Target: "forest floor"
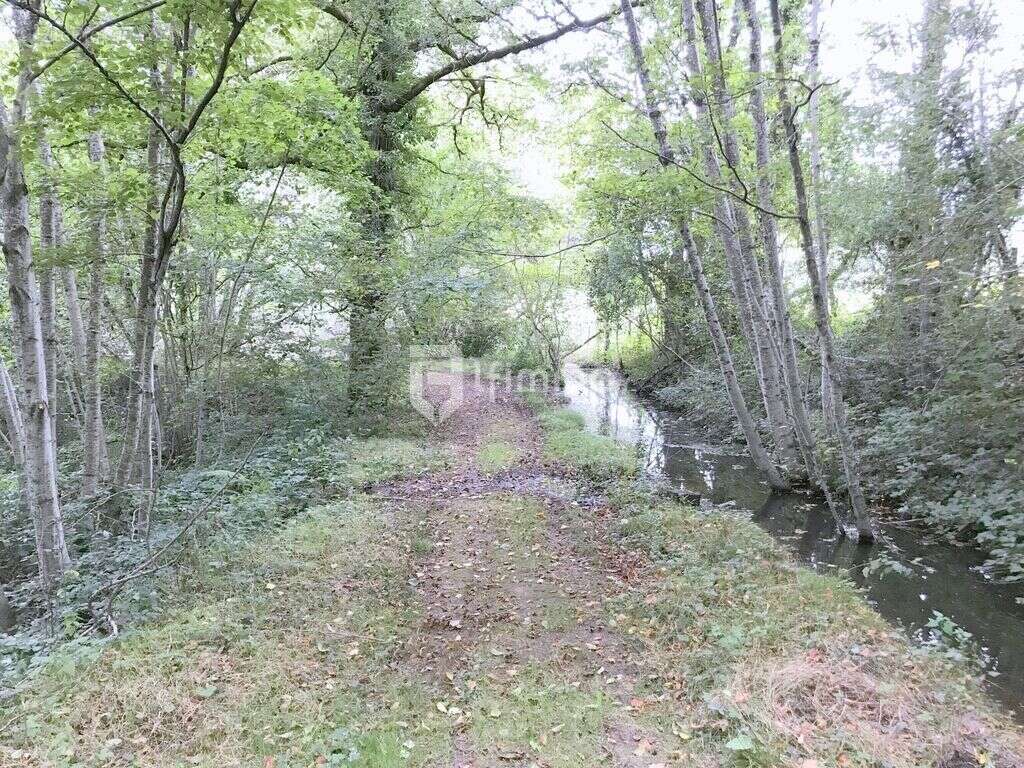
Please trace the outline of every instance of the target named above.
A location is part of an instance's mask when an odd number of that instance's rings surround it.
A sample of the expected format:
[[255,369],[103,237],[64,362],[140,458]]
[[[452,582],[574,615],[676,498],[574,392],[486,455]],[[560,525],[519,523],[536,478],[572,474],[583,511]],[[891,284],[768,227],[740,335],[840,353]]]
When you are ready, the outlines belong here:
[[[362,488],[344,500],[311,509],[241,551],[212,550],[181,583],[184,595],[161,622],[125,634],[88,657],[50,663],[0,721],[0,766],[419,766],[441,768],[728,765],[857,766],[1024,766],[1024,738],[987,700],[970,671],[913,647],[875,614],[848,583],[801,569],[754,524],[725,512],[709,514],[656,498],[635,477],[635,460],[626,449],[584,431],[578,419],[537,398],[524,399],[467,376],[463,407],[416,446],[420,453],[398,477],[376,477],[367,458]],[[444,398],[444,383],[427,397]]]

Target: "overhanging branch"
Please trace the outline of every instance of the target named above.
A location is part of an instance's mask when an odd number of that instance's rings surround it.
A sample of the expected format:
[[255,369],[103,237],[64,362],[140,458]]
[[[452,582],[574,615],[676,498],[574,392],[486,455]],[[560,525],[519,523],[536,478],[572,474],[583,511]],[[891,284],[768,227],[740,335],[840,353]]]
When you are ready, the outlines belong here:
[[[382,107],[384,112],[396,112],[402,109],[433,84],[450,75],[477,65],[494,61],[542,46],[572,32],[587,31],[603,24],[622,13],[620,7],[599,16],[584,20],[577,20],[540,35],[529,37],[501,48],[466,55],[451,62],[418,79],[402,94]],[[632,6],[642,5],[642,0],[633,0]]]

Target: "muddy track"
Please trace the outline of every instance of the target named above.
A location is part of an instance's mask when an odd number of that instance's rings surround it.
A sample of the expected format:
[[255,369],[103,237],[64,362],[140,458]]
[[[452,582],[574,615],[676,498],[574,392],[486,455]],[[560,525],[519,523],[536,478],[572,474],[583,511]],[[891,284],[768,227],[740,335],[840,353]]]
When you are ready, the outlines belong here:
[[[639,578],[644,566],[636,561],[623,562],[621,553],[605,541],[609,507],[599,495],[581,494],[578,483],[541,457],[542,435],[534,418],[513,394],[493,392],[466,377],[463,383],[464,403],[451,420],[436,431],[433,439],[454,458],[444,471],[376,488],[373,495],[391,507],[399,526],[421,542],[414,578],[422,617],[405,650],[405,661],[420,673],[451,689],[453,699],[469,699],[481,686],[497,692],[515,691],[524,673],[541,686],[551,684],[591,692],[608,706],[593,764],[628,767],[657,765],[667,759],[672,735],[659,733],[635,715],[645,707],[638,687],[645,666],[609,620],[605,602],[627,588],[629,580]],[[543,737],[525,744],[498,739],[488,744],[467,734],[466,719],[455,716],[452,729],[453,767],[546,765]],[[489,474],[478,467],[477,455],[491,434],[511,435],[518,453],[513,467]]]

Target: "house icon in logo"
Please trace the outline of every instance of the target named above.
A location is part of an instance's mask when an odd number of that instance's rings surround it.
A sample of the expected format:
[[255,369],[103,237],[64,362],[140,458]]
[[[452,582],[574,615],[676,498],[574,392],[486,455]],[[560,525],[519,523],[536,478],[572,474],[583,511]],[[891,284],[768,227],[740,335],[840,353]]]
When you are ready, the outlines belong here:
[[417,345],[410,347],[408,391],[410,402],[414,409],[432,424],[436,426],[450,418],[463,404],[464,394],[462,370],[462,358],[457,349],[449,345]]

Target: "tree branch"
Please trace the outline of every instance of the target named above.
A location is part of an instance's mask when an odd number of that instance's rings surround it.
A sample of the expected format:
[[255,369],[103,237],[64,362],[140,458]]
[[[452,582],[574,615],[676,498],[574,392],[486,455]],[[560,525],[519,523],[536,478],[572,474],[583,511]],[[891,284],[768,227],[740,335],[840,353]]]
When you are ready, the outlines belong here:
[[[82,43],[104,30],[142,14],[156,9],[166,4],[166,0],[157,0],[147,5],[128,12],[109,20],[81,33],[77,37]],[[31,75],[30,80],[33,81],[39,77],[49,68],[66,55],[79,47],[72,41],[59,52],[48,59]],[[19,4],[11,2],[18,7],[24,7]]]
[[28,3],[18,2],[18,0],[2,0],[9,4],[29,13],[46,22],[61,33],[69,40],[71,47],[79,49],[90,61],[103,78],[118,91],[125,100],[151,123],[170,145],[174,144],[171,134],[153,112],[148,109],[121,84],[99,60],[90,48],[61,22],[49,15],[46,11],[34,7]]
[[[430,86],[447,76],[479,64],[486,63],[542,46],[572,32],[587,31],[603,24],[621,13],[621,9],[617,8],[599,16],[584,20],[577,20],[540,35],[529,37],[501,48],[466,55],[449,63],[418,79],[402,94],[382,107],[383,111],[390,113],[400,111]],[[643,0],[633,0],[632,6],[641,5]]]
[[741,195],[730,189],[713,183],[673,157],[665,157],[661,153],[640,145],[626,137],[606,122],[602,121],[603,126],[624,143],[633,148],[647,153],[659,158],[662,163],[678,168],[703,186],[715,191],[726,195],[766,215],[781,219],[798,220],[798,216],[781,213],[764,208],[747,196]]
[[316,5],[319,10],[344,24],[347,28],[353,32],[357,32],[358,29],[354,19],[348,12],[333,3],[327,2],[318,2]]

